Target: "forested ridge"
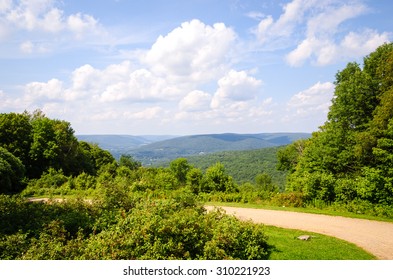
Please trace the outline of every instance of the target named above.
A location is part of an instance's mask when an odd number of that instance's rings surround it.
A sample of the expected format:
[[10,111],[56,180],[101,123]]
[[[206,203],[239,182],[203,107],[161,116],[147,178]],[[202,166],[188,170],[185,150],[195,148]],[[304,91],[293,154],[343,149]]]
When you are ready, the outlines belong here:
[[[256,161],[255,156],[259,153],[237,152],[232,156],[226,153],[211,155],[215,162],[203,163],[203,157],[196,159],[177,158],[164,167],[146,167],[129,155],[122,155],[118,161],[112,155],[95,144],[77,140],[70,122],[47,118],[41,111],[0,114],[0,259],[267,259],[270,248],[263,227],[229,217],[218,211],[207,213],[202,206],[205,201],[235,202],[300,207],[329,207],[333,209],[393,218],[393,44],[385,44],[365,58],[362,66],[352,62],[336,74],[336,88],[326,123],[308,139],[302,139],[280,149],[274,148],[263,154],[268,158],[277,154],[274,161],[280,171],[272,171],[272,166],[246,174],[248,180],[234,180],[229,171],[238,169],[234,157],[243,162],[242,157]],[[63,202],[31,203],[25,198],[34,196],[63,197]],[[280,188],[276,174],[288,174],[285,189]],[[234,165],[227,169],[223,162],[229,159]]]

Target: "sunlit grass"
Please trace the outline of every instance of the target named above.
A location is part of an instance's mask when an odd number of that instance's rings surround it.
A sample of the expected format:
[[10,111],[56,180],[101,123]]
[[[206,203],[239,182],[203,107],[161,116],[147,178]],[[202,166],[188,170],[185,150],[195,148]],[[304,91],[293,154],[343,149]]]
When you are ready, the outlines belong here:
[[[271,246],[271,253],[269,257],[270,260],[369,260],[376,259],[376,257],[353,244],[336,238],[319,234],[303,231],[286,229],[270,226],[265,226],[266,235],[269,237],[268,242]],[[308,235],[312,236],[310,240],[304,241],[296,238],[301,235]]]
[[321,214],[333,216],[340,216],[344,217],[364,219],[380,221],[391,222],[393,223],[393,219],[384,217],[379,217],[370,215],[353,213],[351,212],[337,211],[333,210],[312,208],[296,207],[282,207],[265,204],[249,203],[225,202],[205,202],[206,205],[235,207],[244,208],[262,209],[271,210],[288,211],[295,212],[299,212],[315,214]]

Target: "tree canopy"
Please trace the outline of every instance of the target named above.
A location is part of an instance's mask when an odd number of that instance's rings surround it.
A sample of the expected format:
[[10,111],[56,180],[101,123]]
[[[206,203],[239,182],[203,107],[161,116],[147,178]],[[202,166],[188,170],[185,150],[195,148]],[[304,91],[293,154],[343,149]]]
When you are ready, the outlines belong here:
[[287,190],[303,192],[308,199],[321,199],[327,201],[354,199],[362,199],[374,203],[393,204],[393,164],[392,160],[393,140],[393,43],[382,45],[374,52],[364,58],[363,67],[354,62],[348,63],[346,67],[337,73],[335,83],[336,87],[327,120],[311,138],[303,143],[296,142],[279,152],[280,167],[291,171],[288,179]]
[[1,154],[0,158],[1,164],[1,180],[2,188],[1,192],[12,192],[20,190],[22,184],[20,183],[25,175],[28,179],[38,178],[45,172],[52,168],[56,170],[61,170],[67,175],[77,175],[83,172],[94,175],[104,165],[116,161],[109,152],[101,149],[97,145],[78,141],[69,122],[46,117],[41,111],[38,110],[32,113],[4,113],[0,114],[0,144]]

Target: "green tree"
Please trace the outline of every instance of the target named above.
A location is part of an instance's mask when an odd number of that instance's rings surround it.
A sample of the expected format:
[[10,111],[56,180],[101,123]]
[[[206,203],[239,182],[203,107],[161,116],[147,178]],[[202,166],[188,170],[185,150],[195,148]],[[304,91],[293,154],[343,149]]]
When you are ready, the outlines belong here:
[[140,162],[136,160],[130,155],[121,155],[119,161],[119,166],[124,166],[130,169],[131,170],[135,170],[142,166],[141,162]]
[[21,180],[24,178],[25,168],[20,159],[19,159],[9,152],[4,148],[0,147],[0,193],[14,193],[21,190],[22,185]]
[[272,178],[269,174],[265,173],[261,173],[257,175],[255,179],[256,185],[258,189],[267,192],[277,192],[278,190],[277,186],[273,184],[272,179]]
[[277,155],[278,160],[277,169],[283,171],[288,170],[291,174],[293,171],[297,164],[299,159],[302,155],[307,142],[308,141],[304,139],[300,139],[278,150]]
[[27,166],[29,161],[29,153],[32,142],[32,127],[30,121],[30,116],[26,111],[22,114],[14,113],[4,113],[0,114],[0,146],[6,149],[15,156],[19,158],[23,163],[23,164]]
[[214,165],[208,168],[205,173],[202,185],[201,192],[233,192],[237,190],[234,183],[232,177],[227,174],[225,170],[224,165],[219,162]]
[[[279,153],[280,167],[291,170],[286,189],[290,191],[302,191],[307,199],[315,198],[327,201],[346,198],[356,199],[358,197],[373,203],[392,204],[392,182],[391,159],[392,145],[391,121],[393,116],[393,49],[393,43],[383,45],[364,59],[363,68],[357,63],[350,63],[336,75],[335,90],[327,121],[310,139],[298,158],[294,149],[290,146]],[[295,161],[295,165],[290,164]]]
[[187,176],[187,184],[191,189],[194,194],[198,194],[201,190],[201,187],[203,175],[202,171],[198,168],[192,167],[188,172],[186,178]]
[[179,158],[170,162],[170,169],[173,173],[180,184],[185,184],[187,179],[187,174],[189,171],[191,167],[188,162],[187,159],[183,158]]
[[31,122],[33,129],[33,140],[29,154],[31,161],[31,177],[39,177],[42,173],[50,167],[57,169],[62,169],[67,174],[73,173],[74,170],[75,160],[77,153],[78,142],[71,127],[70,123],[63,121],[50,119],[46,117],[40,112],[35,112]]
[[115,162],[115,158],[111,154],[111,153],[107,151],[100,148],[97,144],[80,141],[79,144],[79,152],[78,156],[81,160],[81,164],[80,168],[84,171],[90,174],[95,175],[104,167],[109,164],[113,164]]

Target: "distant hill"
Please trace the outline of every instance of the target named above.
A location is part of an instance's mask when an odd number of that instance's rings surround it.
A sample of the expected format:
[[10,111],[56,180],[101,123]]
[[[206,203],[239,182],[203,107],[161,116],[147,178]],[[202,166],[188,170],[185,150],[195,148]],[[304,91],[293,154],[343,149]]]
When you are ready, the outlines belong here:
[[240,184],[247,182],[255,183],[255,176],[261,173],[266,173],[270,175],[274,183],[283,191],[287,173],[286,171],[280,171],[276,168],[278,163],[277,152],[281,147],[269,147],[255,150],[239,151],[223,151],[201,156],[192,156],[187,158],[190,164],[203,170],[204,170],[218,162],[223,164],[228,174],[232,176],[236,182]]
[[114,157],[119,158],[121,154],[127,154],[131,150],[133,150],[145,145],[159,141],[167,140],[168,139],[177,137],[179,136],[161,135],[144,135],[140,136],[126,135],[77,135],[78,140],[84,141],[97,144],[103,149],[107,150],[112,153]]
[[227,133],[223,134],[215,134],[195,135],[179,137],[153,143],[145,145],[136,149],[130,150],[129,153],[137,159],[142,161],[145,164],[174,159],[180,157],[187,157],[195,155],[203,155],[223,151],[250,150],[285,145],[291,143],[296,140],[310,137],[310,134],[306,133],[272,133],[250,134],[240,134]]
[[140,136],[124,135],[77,135],[77,139],[98,144],[102,148],[111,152],[115,158],[119,158],[121,154],[130,154],[136,159],[142,162],[144,165],[153,164],[174,159],[180,157],[187,157],[197,155],[203,155],[223,151],[250,150],[285,145],[302,138],[309,138],[311,135],[307,133],[271,133],[249,134],[243,134],[226,133],[222,134],[210,134],[183,136],[157,135]]

